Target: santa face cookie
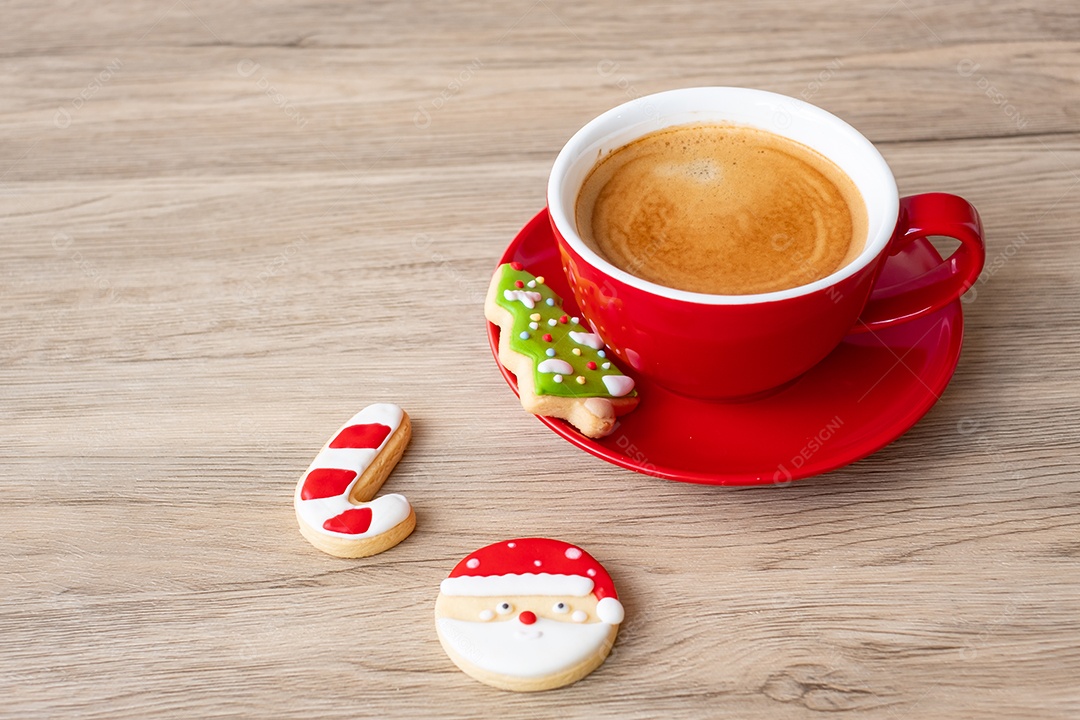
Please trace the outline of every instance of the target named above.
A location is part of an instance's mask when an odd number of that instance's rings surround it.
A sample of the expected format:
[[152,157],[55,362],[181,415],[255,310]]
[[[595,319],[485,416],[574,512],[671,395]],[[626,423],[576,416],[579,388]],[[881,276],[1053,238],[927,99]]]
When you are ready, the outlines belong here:
[[623,374],[607,355],[603,340],[577,317],[573,317],[563,311],[560,298],[546,285],[543,277],[534,276],[517,263],[506,263],[495,270],[485,302],[485,317],[501,329],[498,356],[501,364],[515,374],[521,403],[525,410],[534,414],[563,418],[588,437],[604,437],[613,431],[617,417],[633,410],[638,403],[634,380]]
[[528,538],[497,543],[478,550],[462,560],[442,583],[435,608],[436,626],[440,642],[450,658],[465,673],[482,682],[501,689],[520,691],[536,691],[561,687],[580,680],[602,664],[613,645],[624,614],[610,576],[592,556],[574,545],[552,539]]

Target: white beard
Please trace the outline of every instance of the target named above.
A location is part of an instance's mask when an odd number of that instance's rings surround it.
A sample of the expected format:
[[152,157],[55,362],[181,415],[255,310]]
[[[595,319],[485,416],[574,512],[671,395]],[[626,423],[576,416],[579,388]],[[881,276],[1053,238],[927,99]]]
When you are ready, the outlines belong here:
[[524,625],[516,620],[487,622],[478,622],[439,617],[436,622],[442,638],[459,656],[473,665],[489,672],[523,678],[545,677],[574,667],[594,655],[606,654],[606,643],[611,626],[604,623],[572,623],[540,618],[532,625]]

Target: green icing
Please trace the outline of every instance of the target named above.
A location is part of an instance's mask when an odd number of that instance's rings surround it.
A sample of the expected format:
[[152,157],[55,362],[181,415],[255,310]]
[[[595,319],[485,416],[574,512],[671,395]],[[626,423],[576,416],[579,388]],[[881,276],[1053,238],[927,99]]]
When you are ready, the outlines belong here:
[[[510,312],[513,318],[509,344],[511,349],[530,358],[536,367],[545,360],[555,359],[565,361],[573,367],[573,372],[564,374],[561,382],[555,382],[555,373],[534,371],[537,394],[564,397],[612,397],[601,379],[606,375],[624,375],[611,360],[589,346],[579,344],[570,337],[570,332],[591,333],[590,328],[572,320],[563,309],[561,298],[532,274],[524,270],[514,270],[510,264],[503,264],[497,271],[500,275],[496,303]],[[531,309],[518,298],[506,299],[505,291],[515,292],[538,293],[540,297]],[[589,370],[586,364],[591,361],[596,363],[596,370]],[[547,349],[555,349],[554,359],[547,355]],[[576,380],[579,375],[587,381],[580,385]],[[543,339],[545,333],[551,336],[550,342]],[[636,391],[631,391],[626,397],[636,396]],[[539,314],[539,320],[531,319],[534,314]],[[539,326],[535,329],[529,325],[534,322]],[[517,288],[515,282],[521,282],[523,287]],[[529,337],[522,339],[521,333],[527,333]],[[607,369],[603,368],[604,363],[611,363]],[[580,350],[580,355],[573,354],[575,349]],[[560,321],[564,316],[568,317],[565,323]]]

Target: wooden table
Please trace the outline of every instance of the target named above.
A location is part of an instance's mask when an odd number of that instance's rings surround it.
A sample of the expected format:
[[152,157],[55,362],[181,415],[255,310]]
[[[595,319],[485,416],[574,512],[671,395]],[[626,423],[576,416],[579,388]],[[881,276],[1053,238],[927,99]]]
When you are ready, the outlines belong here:
[[[272,2],[231,7],[206,0],[159,0],[64,7],[17,1],[4,7],[0,128],[0,419],[3,561],[0,567],[0,714],[12,717],[682,717],[955,717],[1076,718],[1080,712],[1080,559],[1078,481],[1080,142],[1080,11],[1066,3],[782,2],[623,4],[562,0],[522,0],[509,3]],[[855,465],[784,488],[737,490],[670,483],[624,471],[580,452],[521,411],[492,363],[483,329],[481,299],[493,263],[519,227],[542,206],[548,167],[567,136],[597,113],[639,94],[704,83],[746,85],[804,97],[846,118],[882,148],[904,194],[940,189],[964,195],[981,209],[988,231],[988,267],[965,311],[968,337],[956,376],[939,404],[902,439]],[[629,614],[611,658],[577,686],[529,697],[489,689],[456,670],[438,646],[430,615],[440,579],[473,548],[530,533],[565,538],[589,548],[613,573]],[[363,562],[319,554],[297,532],[290,499],[296,479],[331,432],[362,405],[395,400],[415,418],[415,438],[386,489],[405,493],[418,509],[418,531],[398,548]]]

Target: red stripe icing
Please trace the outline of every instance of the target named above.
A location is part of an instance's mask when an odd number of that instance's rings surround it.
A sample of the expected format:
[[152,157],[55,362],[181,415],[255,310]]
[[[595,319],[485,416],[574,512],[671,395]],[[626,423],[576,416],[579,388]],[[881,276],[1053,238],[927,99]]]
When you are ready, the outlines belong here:
[[371,525],[372,517],[372,510],[368,507],[361,507],[348,510],[324,522],[323,528],[328,531],[346,534],[360,534],[366,532]]
[[301,499],[306,500],[334,497],[343,494],[349,484],[358,474],[352,470],[327,468],[319,468],[311,471],[305,479],[301,492]]
[[354,425],[345,428],[330,442],[329,447],[335,449],[345,448],[356,449],[377,449],[392,431],[390,427],[377,423]]

